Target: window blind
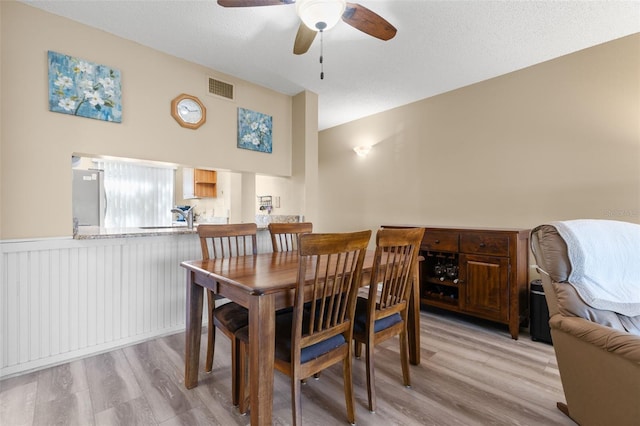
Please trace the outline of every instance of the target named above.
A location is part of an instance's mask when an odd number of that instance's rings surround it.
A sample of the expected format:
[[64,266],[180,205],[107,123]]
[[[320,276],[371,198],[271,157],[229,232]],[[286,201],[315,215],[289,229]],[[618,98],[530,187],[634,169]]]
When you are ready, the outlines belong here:
[[146,226],[166,226],[171,225],[173,215],[170,211],[174,204],[174,187],[175,171],[170,168],[156,167],[131,163],[102,160],[97,162],[98,167],[104,171],[104,188],[107,200],[107,208],[105,218],[105,227],[116,228],[124,228]]

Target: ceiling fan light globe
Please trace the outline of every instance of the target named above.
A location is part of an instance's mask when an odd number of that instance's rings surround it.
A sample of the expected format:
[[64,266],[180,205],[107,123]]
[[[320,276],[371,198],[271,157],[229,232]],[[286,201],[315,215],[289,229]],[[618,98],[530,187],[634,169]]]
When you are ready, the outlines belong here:
[[337,24],[345,10],[346,4],[346,0],[296,0],[296,11],[301,20],[310,29],[316,31],[324,31],[330,29]]

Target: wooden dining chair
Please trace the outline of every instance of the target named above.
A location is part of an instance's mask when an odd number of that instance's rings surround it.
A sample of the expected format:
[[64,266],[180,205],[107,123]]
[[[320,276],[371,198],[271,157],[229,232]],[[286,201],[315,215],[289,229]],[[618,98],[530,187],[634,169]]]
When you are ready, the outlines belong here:
[[[212,368],[215,346],[216,327],[220,329],[231,341],[232,383],[232,399],[234,405],[238,405],[239,398],[238,385],[238,347],[235,332],[248,324],[248,310],[234,302],[228,302],[216,308],[215,300],[220,298],[211,291],[207,289],[208,313],[209,324],[208,329],[208,338],[205,371],[210,372]],[[223,224],[199,225],[197,229],[200,240],[203,259],[224,258],[247,255],[255,255],[257,251],[257,225],[253,223],[245,223],[241,224]]]
[[294,251],[298,250],[298,238],[300,234],[312,232],[313,226],[311,222],[299,222],[295,223],[269,223],[268,227],[271,237],[273,252]]
[[355,355],[359,359],[361,352],[361,344],[365,344],[366,354],[366,367],[368,402],[370,412],[375,412],[376,406],[374,371],[374,349],[375,345],[399,334],[403,385],[410,386],[408,343],[407,330],[407,319],[415,269],[417,265],[420,246],[424,232],[424,228],[409,228],[407,229],[380,229],[376,235],[376,251],[367,298],[358,297],[354,322]]
[[[310,222],[296,222],[292,223],[269,223],[268,228],[269,229],[272,243],[273,252],[297,251],[299,246],[298,238],[301,234],[313,232],[313,224]],[[319,372],[314,375],[315,380],[319,378],[320,374]],[[306,384],[306,378],[301,381]],[[285,312],[286,310],[281,311]]]
[[[371,231],[334,234],[300,234],[298,273],[292,312],[276,316],[276,330],[274,366],[278,370],[288,375],[291,381],[293,425],[302,425],[301,400],[301,381],[336,363],[342,362],[347,418],[350,423],[355,424],[355,407],[352,380],[352,336],[354,311],[362,273],[362,268]],[[240,343],[240,365],[245,365],[250,339],[247,326],[236,333]],[[246,374],[239,375],[240,401],[240,411],[244,413],[248,407],[246,395]]]

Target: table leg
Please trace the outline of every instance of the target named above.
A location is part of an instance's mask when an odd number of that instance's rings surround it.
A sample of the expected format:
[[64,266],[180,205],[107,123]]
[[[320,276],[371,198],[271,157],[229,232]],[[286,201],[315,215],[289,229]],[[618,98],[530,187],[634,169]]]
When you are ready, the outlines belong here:
[[408,322],[407,326],[408,330],[409,356],[410,363],[414,365],[420,365],[420,292],[419,267],[416,267],[414,275],[411,296],[409,303],[408,318]]
[[273,394],[274,370],[275,330],[275,307],[273,295],[255,295],[250,297],[249,308],[249,370],[251,417],[251,425],[272,425]]
[[186,289],[186,329],[185,333],[186,337],[185,352],[185,388],[191,389],[197,386],[198,382],[199,361],[202,325],[203,299],[203,287],[194,283],[195,273],[187,270]]

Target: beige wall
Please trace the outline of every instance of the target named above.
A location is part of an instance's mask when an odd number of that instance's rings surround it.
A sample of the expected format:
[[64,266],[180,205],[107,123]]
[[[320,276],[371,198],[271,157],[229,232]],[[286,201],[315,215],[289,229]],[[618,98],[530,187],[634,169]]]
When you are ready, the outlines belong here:
[[[320,188],[318,229],[352,230],[394,223],[506,227],[531,227],[544,221],[580,218],[603,218],[640,223],[640,35],[636,34],[522,70],[320,132],[319,152]],[[366,158],[357,157],[351,148],[364,144],[375,145]]]
[[[5,128],[2,123],[2,118],[3,104],[2,99],[4,99],[3,88],[4,84],[2,84],[3,79],[2,78],[3,60],[2,56],[3,39],[2,23],[3,19],[3,9],[0,4],[0,168],[3,163],[3,151],[1,142],[4,138]],[[0,169],[0,239],[2,238],[1,233],[2,235],[3,207],[2,195],[3,179],[3,172],[1,167]]]
[[[384,223],[413,223],[449,225],[530,227],[542,221],[586,217],[640,221],[640,34],[625,38],[319,133],[316,230],[345,230],[376,227]],[[2,71],[0,75],[0,239],[71,235],[70,157],[73,152],[166,161],[200,167],[210,167],[281,176],[292,176],[292,115],[292,98],[18,3],[0,1],[0,32]],[[52,50],[119,68],[122,73],[123,101],[123,123],[117,124],[49,112],[47,106],[46,50]],[[270,155],[236,149],[236,109],[238,105],[274,115],[274,153]],[[169,101],[182,91],[198,96],[207,106],[208,122],[196,132],[179,127],[169,115]],[[208,75],[236,84],[236,103],[223,100],[205,94]],[[364,144],[376,144],[367,158],[356,157],[351,148]],[[306,145],[310,127],[299,132]],[[307,186],[302,198],[316,197]],[[311,111],[300,111],[305,118]]]
[[[1,59],[2,63],[0,114],[1,134],[0,239],[69,236],[72,232],[71,209],[71,154],[108,155],[264,174],[291,176],[292,98],[195,64],[159,52],[109,34],[13,1],[1,1],[0,6]],[[47,111],[47,53],[48,49],[120,69],[122,77],[123,121],[118,124]],[[236,121],[237,107],[253,109],[273,116],[273,154],[265,154],[236,148]],[[188,93],[199,97],[207,109],[207,122],[196,131],[180,127],[170,115],[170,101],[181,93]],[[207,95],[209,76],[235,84],[236,102]]]
[[293,98],[294,112],[294,121],[293,130],[294,140],[292,152],[293,162],[292,179],[294,183],[295,193],[300,195],[301,208],[299,214],[303,215],[305,221],[316,222],[321,214],[318,203],[318,95],[312,92],[306,91],[297,95]]
[[[300,194],[296,190],[295,184],[292,178],[288,177],[283,177],[260,175],[255,178],[256,184],[256,196],[272,196],[273,206],[271,213],[273,215],[299,215],[303,211]],[[266,214],[266,212],[259,210],[259,206],[256,204],[255,214]],[[276,206],[276,197],[279,197],[279,206]]]

